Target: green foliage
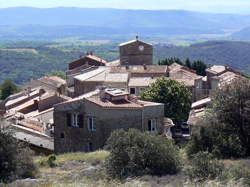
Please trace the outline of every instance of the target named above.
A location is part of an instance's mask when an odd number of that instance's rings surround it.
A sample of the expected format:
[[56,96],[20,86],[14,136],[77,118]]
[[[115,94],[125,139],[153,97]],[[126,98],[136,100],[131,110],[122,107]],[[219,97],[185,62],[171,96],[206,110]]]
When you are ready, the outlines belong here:
[[56,76],[61,78],[65,80],[66,80],[66,73],[62,71],[60,71],[54,70],[50,72],[49,71],[48,76]]
[[159,60],[158,64],[161,65],[170,65],[174,63],[175,63],[186,66],[187,67],[193,70],[195,70],[198,75],[200,75],[205,76],[206,74],[207,65],[203,62],[199,60],[191,62],[188,57],[184,62],[180,59],[175,57],[173,58],[167,58],[163,60]]
[[48,163],[49,167],[53,167],[57,165],[55,163],[56,159],[56,155],[54,154],[50,154],[47,159],[47,165]]
[[250,155],[250,102],[250,87],[249,80],[238,80],[233,82],[229,85],[224,86],[222,89],[218,89],[212,96],[212,103],[204,119],[200,123],[201,127],[196,134],[194,132],[192,139],[187,147],[187,153],[190,155],[197,153],[198,151],[202,151],[207,150],[215,155],[215,156],[225,158],[248,156]]
[[49,72],[53,70],[58,71],[64,71],[68,68],[68,63],[79,58],[80,55],[84,55],[88,51],[93,51],[95,55],[105,59],[105,60],[110,61],[114,60],[118,58],[118,49],[117,44],[112,43],[98,44],[91,44],[86,41],[83,43],[79,43],[78,41],[76,45],[73,41],[69,42],[51,42],[36,40],[24,40],[18,41],[14,40],[6,43],[0,48],[0,83],[7,79],[12,81],[19,85],[24,83],[30,81],[30,79],[36,79],[41,77],[45,75]]
[[[12,133],[9,129],[1,128],[0,129],[0,181],[6,182],[17,178],[28,177],[33,177],[36,171],[36,169],[33,163],[32,155],[31,151],[22,144],[12,137]],[[0,122],[1,123],[0,125],[4,122]]]
[[244,71],[246,74],[247,69],[250,64],[250,55],[249,57],[250,42],[238,41],[209,41],[203,42],[193,44],[189,46],[177,46],[169,47],[157,45],[155,48],[155,55],[156,59],[164,59],[173,57],[177,57],[183,61],[188,58],[192,61],[200,60],[204,62],[209,65],[210,64],[214,65],[218,64],[223,65],[227,64],[227,65],[236,69]]
[[174,174],[178,172],[180,164],[179,152],[172,142],[168,140],[161,136],[150,133],[143,133],[138,130],[130,129],[129,131],[119,130],[113,132],[107,142],[107,147],[110,151],[110,154],[107,159],[105,166],[108,174],[112,177],[117,178],[115,177],[121,178],[131,176],[138,176],[146,174],[157,175],[170,174]]
[[191,162],[191,167],[186,169],[186,173],[189,177],[191,180],[195,180],[202,181],[208,179],[214,179],[217,177],[221,176],[224,168],[224,164],[215,159],[213,159],[213,157],[210,153],[206,152],[200,152],[196,154],[195,154],[192,159]]
[[182,122],[187,120],[190,110],[191,102],[191,93],[187,87],[182,83],[180,83],[175,80],[164,78],[160,78],[156,80],[156,82],[150,85],[149,88],[142,92],[141,97],[142,100],[151,101],[165,104],[165,116],[170,118],[176,123]]
[[6,98],[12,94],[16,93],[18,91],[18,87],[13,82],[9,80],[5,80],[1,86],[1,97],[0,99],[4,100]]

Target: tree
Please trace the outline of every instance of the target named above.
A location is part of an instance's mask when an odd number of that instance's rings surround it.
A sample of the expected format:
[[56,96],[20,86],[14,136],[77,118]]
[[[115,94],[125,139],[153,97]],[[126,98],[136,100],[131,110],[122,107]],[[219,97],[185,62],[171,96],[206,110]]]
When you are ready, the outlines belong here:
[[13,139],[12,133],[13,133],[9,128],[5,127],[4,123],[1,119],[0,122],[0,169],[0,181],[7,182],[14,179],[22,177],[31,177],[35,174],[36,170],[36,169],[31,156],[32,155],[30,150],[23,144],[19,142],[14,138]]
[[186,67],[190,68],[191,69],[192,68],[191,63],[188,57],[185,61],[185,63],[184,63]]
[[168,140],[162,136],[147,132],[145,133],[139,131],[135,129],[129,129],[127,132],[123,130],[118,130],[113,132],[107,141],[107,149],[110,150],[110,154],[107,159],[105,165],[108,174],[112,177],[117,178],[121,178],[131,176],[138,176],[148,174],[153,175],[174,174],[178,172],[180,164],[180,160],[178,148],[173,145],[172,141]]
[[[225,85],[222,88],[215,91],[211,98],[211,105],[207,111],[207,113],[203,120],[199,123],[202,127],[198,135],[195,135],[189,146],[189,150],[190,154],[194,154],[195,152],[207,150],[215,155],[225,158],[235,157],[250,156],[250,84],[249,80],[245,79],[240,79],[232,82],[231,84]],[[198,138],[198,142],[193,140]]]
[[176,123],[186,121],[189,115],[191,105],[191,101],[192,95],[190,91],[184,84],[172,79],[164,78],[160,78],[156,80],[156,82],[150,85],[149,88],[142,92],[141,97],[142,100],[150,101],[154,102],[163,103],[165,104],[165,116],[170,118]]
[[5,99],[12,94],[16,93],[18,90],[18,86],[17,88],[16,84],[9,80],[5,80],[3,84],[1,86],[1,99],[3,100]]
[[195,70],[198,75],[205,76],[206,75],[206,71],[205,70],[207,69],[207,65],[203,62],[199,60],[197,61],[193,61],[193,63],[191,65],[191,69]]

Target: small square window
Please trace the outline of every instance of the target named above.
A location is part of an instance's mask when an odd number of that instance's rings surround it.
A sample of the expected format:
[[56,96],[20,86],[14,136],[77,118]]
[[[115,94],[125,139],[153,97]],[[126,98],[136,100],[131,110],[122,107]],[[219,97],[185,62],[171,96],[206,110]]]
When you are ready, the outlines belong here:
[[135,94],[136,93],[136,89],[134,88],[130,88],[130,94]]

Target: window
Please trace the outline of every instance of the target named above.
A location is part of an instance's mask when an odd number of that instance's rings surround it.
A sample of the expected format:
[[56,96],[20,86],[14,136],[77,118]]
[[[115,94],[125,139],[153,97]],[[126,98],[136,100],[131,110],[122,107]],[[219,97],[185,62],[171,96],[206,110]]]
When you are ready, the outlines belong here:
[[79,127],[80,122],[79,118],[79,114],[75,113],[73,114],[72,115],[72,119],[71,126],[74,127]]
[[69,127],[77,127],[82,128],[83,126],[83,115],[82,115],[78,113],[68,113],[67,116],[67,123]]
[[135,94],[136,92],[135,88],[130,88],[130,94]]
[[64,133],[61,133],[60,136],[61,139],[65,138],[64,137]]
[[94,120],[94,118],[92,117],[88,117],[88,127],[89,131],[96,131]]
[[93,145],[90,141],[88,144],[87,142],[86,151],[88,152],[92,152],[93,150]]
[[150,119],[152,120],[148,120],[148,131],[153,132],[157,131],[156,130],[156,119]]

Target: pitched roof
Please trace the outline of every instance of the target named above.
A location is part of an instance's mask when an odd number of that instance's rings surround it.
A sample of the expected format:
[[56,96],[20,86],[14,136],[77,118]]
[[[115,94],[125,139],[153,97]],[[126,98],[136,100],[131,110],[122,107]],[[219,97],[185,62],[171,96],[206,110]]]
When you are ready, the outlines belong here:
[[91,71],[89,71],[85,73],[83,73],[74,77],[76,79],[80,81],[85,81],[102,73],[106,70],[105,67],[100,67]]
[[205,71],[210,71],[210,72],[214,73],[218,74],[216,73],[220,73],[226,70],[227,69],[226,66],[218,65],[214,65],[212,66],[206,69],[208,70]]
[[116,72],[123,72],[140,73],[155,73],[155,74],[159,73],[163,73],[163,74],[167,72],[168,66],[164,66],[150,65],[131,65],[129,66],[114,66],[110,67],[110,72],[114,73],[114,72],[118,73]]
[[105,64],[108,62],[106,61],[105,60],[93,55],[89,55],[91,54],[84,56],[83,56],[79,58],[78,59],[68,63],[68,64],[72,64],[77,62],[80,61],[88,59],[93,60],[101,64]]
[[128,86],[133,87],[133,86],[136,87],[146,87],[150,85],[150,84],[155,82],[157,79],[149,77],[133,77],[131,78],[130,79],[128,85]]
[[125,42],[120,44],[119,46],[123,46],[127,45],[138,42],[148,45],[152,46],[152,44],[148,43],[138,40],[130,40],[132,41]]
[[108,109],[117,108],[122,108],[137,109],[141,109],[144,107],[140,105],[132,102],[128,100],[125,99],[116,101],[111,101],[107,100],[103,101],[99,98],[101,97],[89,97],[91,98],[86,98],[86,100],[90,102],[95,104],[104,108],[110,108]]

